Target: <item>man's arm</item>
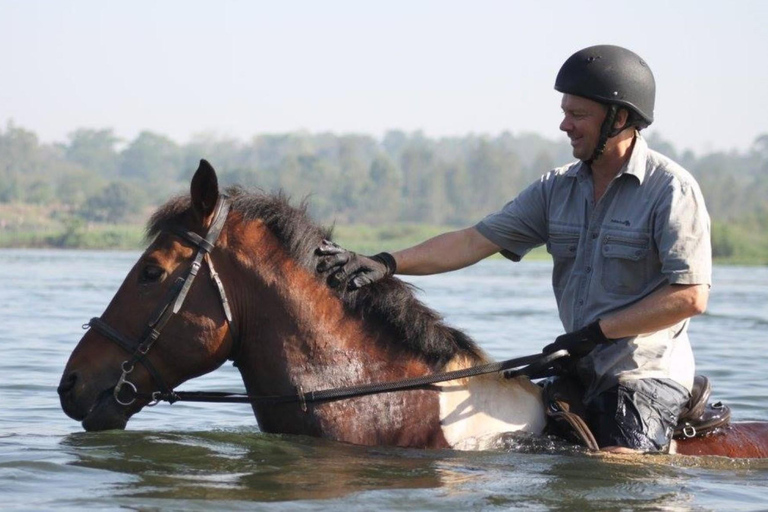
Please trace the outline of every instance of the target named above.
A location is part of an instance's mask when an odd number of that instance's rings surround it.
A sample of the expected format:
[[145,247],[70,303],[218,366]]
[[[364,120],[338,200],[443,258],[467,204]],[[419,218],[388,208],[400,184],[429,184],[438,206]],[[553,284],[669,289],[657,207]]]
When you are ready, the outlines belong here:
[[413,247],[396,252],[392,254],[397,263],[397,273],[407,275],[426,275],[452,271],[469,266],[501,250],[499,246],[490,241],[473,227],[441,234]]
[[606,316],[579,330],[561,335],[552,343],[542,348],[545,355],[563,349],[568,350],[573,357],[580,357],[589,353],[599,344],[609,344],[614,339],[640,335],[657,331],[671,327],[682,321],[705,311],[709,293],[709,285],[688,285],[668,284],[628,308]]
[[369,285],[395,273],[413,275],[425,275],[450,271],[468,266],[502,249],[486,238],[473,227],[442,234],[415,246],[392,254],[382,253],[372,256],[364,256],[348,251],[329,241],[324,241],[316,251],[320,258],[316,270],[321,273],[329,272],[328,281],[331,286],[336,287],[346,283],[347,288],[353,290]]
[[670,327],[688,318],[702,313],[706,310],[709,294],[709,285],[690,285],[670,284],[663,287],[627,308],[601,318],[599,324],[602,331],[608,339],[613,339],[650,333]]

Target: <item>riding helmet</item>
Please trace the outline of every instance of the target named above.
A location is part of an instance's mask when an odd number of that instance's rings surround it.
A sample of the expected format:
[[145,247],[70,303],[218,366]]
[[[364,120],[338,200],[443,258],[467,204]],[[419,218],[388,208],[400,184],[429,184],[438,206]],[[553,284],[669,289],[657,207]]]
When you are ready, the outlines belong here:
[[588,98],[601,103],[629,108],[639,115],[645,128],[653,122],[655,97],[655,80],[649,67],[643,59],[630,50],[615,45],[597,45],[580,50],[567,59],[556,76],[555,89],[560,92]]

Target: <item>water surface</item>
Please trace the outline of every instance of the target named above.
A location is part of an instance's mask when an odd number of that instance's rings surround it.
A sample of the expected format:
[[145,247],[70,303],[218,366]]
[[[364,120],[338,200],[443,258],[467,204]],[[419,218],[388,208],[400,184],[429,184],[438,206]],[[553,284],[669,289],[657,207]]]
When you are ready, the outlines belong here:
[[[476,453],[357,447],[309,438],[261,434],[249,407],[242,405],[167,403],[138,413],[123,432],[86,433],[61,411],[55,389],[67,358],[82,334],[81,325],[104,309],[139,253],[131,252],[0,250],[0,507],[11,510],[72,509],[106,510],[323,509],[338,507],[346,510],[395,509],[446,510],[468,509],[737,510],[765,510],[768,463],[717,458],[653,457],[595,457],[552,441],[512,435],[498,449]],[[420,297],[454,325],[470,333],[494,358],[505,359],[537,352],[561,332],[549,283],[551,267],[548,262],[511,263],[495,259],[452,274],[409,279],[420,288]],[[768,420],[768,381],[763,353],[768,325],[768,268],[716,267],[709,312],[693,321],[690,331],[699,370],[714,382],[714,399],[729,403],[736,421]],[[243,390],[239,375],[229,364],[213,373],[186,384],[179,389]]]

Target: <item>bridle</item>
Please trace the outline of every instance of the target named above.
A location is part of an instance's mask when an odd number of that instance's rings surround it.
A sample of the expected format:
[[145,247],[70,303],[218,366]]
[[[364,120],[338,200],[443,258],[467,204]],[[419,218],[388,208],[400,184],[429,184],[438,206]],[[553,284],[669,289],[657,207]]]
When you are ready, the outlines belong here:
[[[219,294],[234,346],[231,354],[236,354],[238,338],[233,328],[232,314],[223,285],[213,265],[210,255],[225,224],[230,207],[230,203],[227,197],[222,195],[216,205],[213,220],[204,238],[193,232],[176,227],[168,229],[174,234],[184,239],[197,247],[197,253],[185,277],[178,277],[168,292],[166,298],[150,317],[143,334],[138,342],[122,334],[98,317],[92,319],[83,328],[91,327],[132,355],[121,364],[122,373],[113,391],[113,397],[119,405],[128,406],[134,403],[139,394],[136,385],[127,379],[135,368],[136,363],[143,364],[159,390],[151,392],[149,405],[155,405],[159,400],[164,399],[173,402],[176,395],[146,356],[159,337],[170,319],[181,310],[190,289],[203,263],[207,264]],[[125,399],[121,398],[120,393],[124,386],[131,388],[131,396]]]
[[[175,392],[165,381],[146,356],[158,339],[169,320],[180,311],[203,262],[207,264],[219,294],[233,343],[230,359],[235,359],[239,349],[239,339],[223,284],[214,268],[210,255],[223,228],[230,208],[228,197],[222,195],[216,206],[212,223],[204,238],[191,231],[173,227],[167,230],[197,246],[197,253],[186,276],[177,279],[167,293],[167,297],[152,315],[138,343],[117,331],[100,318],[92,318],[83,328],[91,327],[132,355],[121,364],[122,373],[112,393],[116,402],[123,406],[130,406],[139,398],[149,399],[148,406],[156,405],[160,401],[174,402],[179,401],[242,403],[299,403],[305,412],[307,403],[326,402],[388,392],[424,388],[436,383],[486,374],[502,372],[509,378],[524,375],[533,379],[552,375],[559,370],[556,365],[557,360],[567,356],[569,352],[562,350],[549,354],[536,354],[499,362],[493,362],[460,370],[431,374],[397,381],[365,384],[354,386],[305,392],[299,387],[296,394],[268,396],[255,396],[237,393],[219,392]],[[158,389],[150,394],[139,393],[137,387],[128,378],[135,368],[136,363],[142,364],[148,371]],[[124,399],[119,395],[125,386],[131,390],[131,396]]]

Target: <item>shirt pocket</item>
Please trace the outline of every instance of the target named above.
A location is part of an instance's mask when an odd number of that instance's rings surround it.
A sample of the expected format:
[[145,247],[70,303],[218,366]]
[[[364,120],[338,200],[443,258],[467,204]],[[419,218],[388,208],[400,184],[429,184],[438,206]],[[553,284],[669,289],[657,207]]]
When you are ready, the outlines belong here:
[[551,232],[546,245],[548,251],[552,256],[554,264],[552,279],[552,284],[554,289],[559,291],[564,289],[572,272],[578,246],[580,233],[574,232]]
[[633,237],[625,235],[609,235],[603,237],[602,254],[603,260],[602,285],[606,292],[624,295],[638,294],[644,289],[649,279],[648,259],[650,250],[650,239],[644,235]]

